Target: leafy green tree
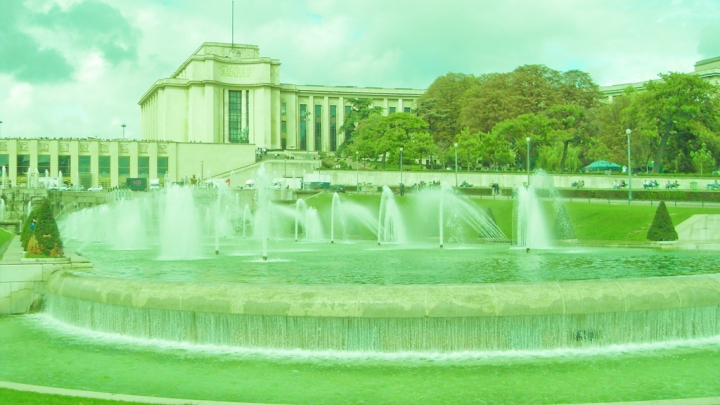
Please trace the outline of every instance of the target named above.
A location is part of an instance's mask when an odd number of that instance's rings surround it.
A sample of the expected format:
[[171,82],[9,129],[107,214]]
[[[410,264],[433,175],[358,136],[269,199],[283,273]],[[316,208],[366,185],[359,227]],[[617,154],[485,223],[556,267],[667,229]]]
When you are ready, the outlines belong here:
[[561,146],[561,154],[559,162],[559,171],[564,172],[569,146],[572,144],[579,144],[582,140],[583,136],[586,132],[581,130],[583,122],[585,118],[585,109],[579,105],[567,104],[561,104],[549,108],[544,113],[550,120],[550,131],[548,135],[549,141],[553,143],[559,143]]
[[381,115],[383,111],[382,107],[373,106],[373,102],[372,99],[366,98],[353,98],[348,100],[351,106],[350,111],[345,114],[343,124],[338,130],[341,134],[344,132],[348,134],[342,146],[342,149],[356,135],[357,125],[363,120],[373,115]]
[[[530,137],[530,151],[531,159],[537,156],[537,150],[547,143],[547,138],[551,128],[549,119],[545,115],[527,114],[523,114],[513,119],[507,120],[497,124],[492,130],[502,136],[505,141],[509,143],[512,149],[513,144],[523,157],[527,146],[526,138]],[[512,165],[517,162],[511,162]],[[520,165],[524,166],[525,162]]]
[[445,148],[452,143],[455,136],[462,128],[459,118],[464,104],[465,94],[471,89],[479,86],[488,80],[492,75],[477,76],[457,73],[448,73],[447,75],[441,76],[436,79],[418,101],[418,115],[429,124],[428,130],[431,134],[436,144]]
[[432,151],[431,138],[427,130],[427,123],[420,118],[408,113],[396,113],[386,116],[373,115],[358,123],[358,134],[351,147],[352,151],[357,150],[364,155],[370,152],[375,156],[381,156],[382,168],[385,168],[388,155],[399,158],[399,148],[404,146],[412,156],[425,151]]
[[661,201],[656,211],[654,218],[647,235],[647,239],[653,241],[671,241],[678,240],[678,235],[673,224],[665,204],[664,201]]
[[478,132],[480,139],[480,143],[482,146],[482,154],[483,160],[491,168],[497,170],[512,164],[516,161],[518,153],[516,148],[513,148],[510,142],[505,139],[502,132],[498,130],[488,133]]
[[487,81],[480,86],[472,88],[466,93],[460,118],[462,126],[467,126],[472,131],[480,130],[488,133],[498,123],[526,114],[538,114],[556,105],[576,105],[584,109],[594,107],[601,97],[598,86],[594,84],[587,73],[575,70],[560,72],[541,65],[525,65],[517,68],[513,72],[489,76]]
[[700,174],[703,175],[705,169],[710,170],[714,167],[716,163],[713,157],[711,152],[707,149],[706,144],[703,142],[700,150],[696,151],[691,151],[690,154],[694,165],[697,171],[699,169]]
[[481,143],[481,132],[472,133],[465,127],[457,137],[458,149],[458,160],[460,165],[470,168],[475,166],[479,158],[483,157],[483,146]]
[[652,121],[658,137],[658,147],[655,155],[653,172],[657,173],[661,172],[666,154],[666,148],[669,146],[676,151],[684,151],[687,147],[697,143],[698,139],[711,139],[716,143],[717,132],[719,128],[720,110],[718,87],[696,75],[671,72],[667,74],[660,74],[661,81],[649,81],[645,86],[647,92],[643,94],[647,116]]

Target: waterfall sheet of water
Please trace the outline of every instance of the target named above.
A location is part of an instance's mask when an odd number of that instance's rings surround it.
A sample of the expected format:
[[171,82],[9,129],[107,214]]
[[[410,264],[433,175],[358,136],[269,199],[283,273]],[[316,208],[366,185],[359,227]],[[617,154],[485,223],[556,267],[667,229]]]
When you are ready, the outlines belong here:
[[399,318],[369,317],[355,318],[248,315],[210,312],[182,311],[116,306],[48,294],[46,312],[61,322],[90,330],[146,339],[154,339],[193,344],[206,344],[249,348],[356,351],[365,352],[439,352],[544,350],[609,347],[627,344],[646,344],[717,336],[720,325],[720,307],[701,307],[630,312],[494,317],[417,317]]

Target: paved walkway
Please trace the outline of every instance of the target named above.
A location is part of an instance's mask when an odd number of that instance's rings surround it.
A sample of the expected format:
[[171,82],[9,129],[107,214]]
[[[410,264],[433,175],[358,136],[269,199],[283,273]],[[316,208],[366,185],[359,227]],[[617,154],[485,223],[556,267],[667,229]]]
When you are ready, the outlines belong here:
[[[130,402],[136,402],[150,404],[193,405],[274,405],[272,404],[258,404],[202,400],[181,399],[117,394],[39,386],[7,382],[0,381],[0,388],[4,388],[19,391],[56,395]],[[701,398],[666,400],[637,401],[631,402],[594,403],[576,404],[574,405],[720,405],[720,397],[715,397],[711,398]]]
[[31,385],[0,381],[0,388],[4,388],[19,391],[56,395],[76,397],[129,402],[134,402],[150,404],[203,405],[261,405],[247,403],[184,399],[155,397],[132,395],[117,394],[59,388]]

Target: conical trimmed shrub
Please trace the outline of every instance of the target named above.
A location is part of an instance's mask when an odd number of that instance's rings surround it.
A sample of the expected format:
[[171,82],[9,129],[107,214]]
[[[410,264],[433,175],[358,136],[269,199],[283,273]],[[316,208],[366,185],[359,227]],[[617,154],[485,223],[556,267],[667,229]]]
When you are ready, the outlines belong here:
[[37,241],[42,254],[48,257],[64,257],[63,246],[58,227],[53,215],[49,202],[45,200],[40,207],[36,210],[38,219],[33,235]]
[[654,218],[647,235],[647,239],[653,241],[673,241],[678,240],[678,235],[673,224],[665,204],[664,201],[661,201],[656,211]]
[[556,239],[561,240],[569,240],[578,239],[575,233],[568,214],[564,206],[565,205],[561,203],[556,204],[556,205],[556,213],[555,220],[553,225],[553,229],[554,233]]

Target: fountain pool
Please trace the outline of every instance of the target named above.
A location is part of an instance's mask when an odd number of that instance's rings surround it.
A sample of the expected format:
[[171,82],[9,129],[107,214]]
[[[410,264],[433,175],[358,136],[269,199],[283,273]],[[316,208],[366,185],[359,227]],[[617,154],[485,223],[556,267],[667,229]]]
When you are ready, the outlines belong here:
[[[78,248],[96,267],[90,271],[55,274],[48,284],[46,308],[42,314],[0,319],[0,358],[10,367],[0,367],[0,377],[16,382],[135,394],[283,404],[338,403],[574,403],[719,396],[720,384],[706,377],[720,366],[720,276],[714,273],[720,259],[705,252],[670,252],[645,249],[598,249],[574,247],[526,252],[490,242],[501,239],[496,232],[480,232],[471,222],[455,222],[468,202],[454,203],[450,195],[398,201],[399,210],[383,208],[377,197],[361,211],[352,199],[326,195],[303,208],[266,206],[265,220],[215,198],[203,197],[216,213],[195,206],[171,211],[163,200],[138,202],[132,214],[143,220],[144,249],[115,242],[110,236],[119,229],[109,223],[96,233],[67,222],[62,225],[65,234],[81,235],[67,249]],[[190,259],[168,257],[167,243],[158,240],[170,211],[202,218],[193,242],[202,249]],[[444,249],[437,242],[438,216],[431,216],[440,200],[444,205]],[[404,231],[404,240],[392,234],[377,241],[384,223]],[[264,241],[252,236],[259,223],[267,222]],[[313,229],[313,237],[294,237],[294,228]],[[208,226],[232,222],[236,231]],[[193,380],[193,384],[177,384],[175,379]],[[398,216],[380,220],[383,211]],[[87,219],[95,214],[85,212],[77,217]],[[477,216],[474,224],[484,224],[484,217]],[[329,217],[337,227],[331,234]]]

